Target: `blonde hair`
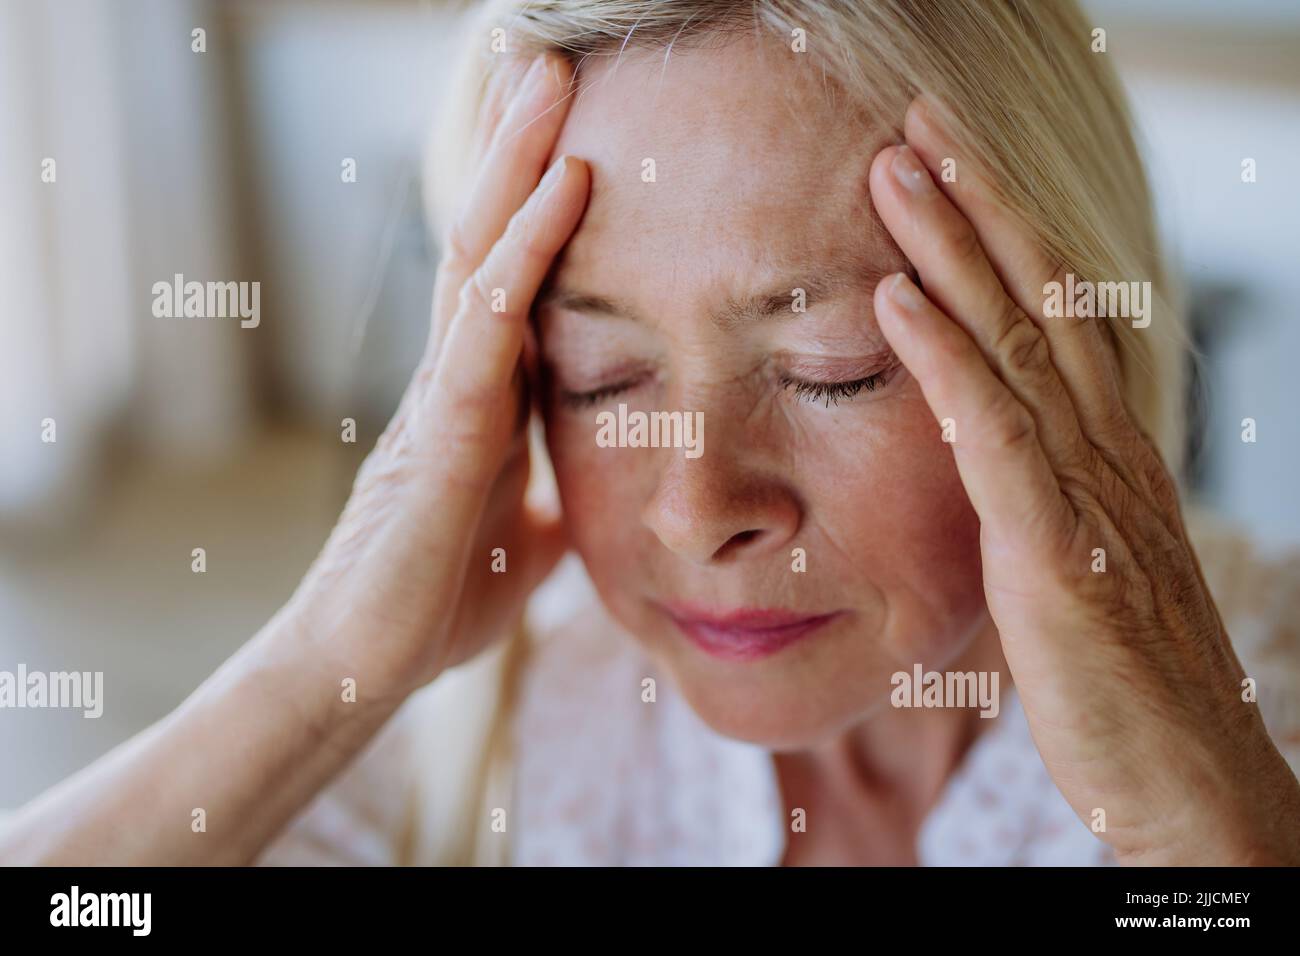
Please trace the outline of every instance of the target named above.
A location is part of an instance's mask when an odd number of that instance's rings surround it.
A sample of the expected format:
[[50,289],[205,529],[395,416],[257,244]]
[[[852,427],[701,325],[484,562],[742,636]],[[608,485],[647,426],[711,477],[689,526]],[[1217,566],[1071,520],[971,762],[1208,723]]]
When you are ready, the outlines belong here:
[[[1073,0],[966,0],[959,4],[937,4],[927,0],[573,0],[491,0],[473,7],[464,42],[465,59],[431,150],[426,193],[431,223],[444,236],[471,174],[469,144],[491,75],[507,56],[527,58],[549,50],[574,63],[580,89],[583,65],[590,57],[617,57],[626,49],[682,50],[742,33],[765,33],[787,45],[798,28],[806,32],[806,57],[899,141],[906,108],[914,96],[926,93],[957,118],[958,147],[992,174],[992,187],[1047,251],[1081,281],[1151,281],[1151,325],[1138,329],[1125,320],[1107,322],[1119,360],[1125,401],[1135,421],[1155,442],[1176,474],[1180,466],[1184,427],[1183,380],[1187,343],[1176,300],[1161,260],[1149,189],[1134,139],[1127,102],[1106,54],[1092,52],[1092,29]],[[501,28],[509,53],[491,53],[492,29]],[[493,721],[504,722],[512,701],[504,694]]]

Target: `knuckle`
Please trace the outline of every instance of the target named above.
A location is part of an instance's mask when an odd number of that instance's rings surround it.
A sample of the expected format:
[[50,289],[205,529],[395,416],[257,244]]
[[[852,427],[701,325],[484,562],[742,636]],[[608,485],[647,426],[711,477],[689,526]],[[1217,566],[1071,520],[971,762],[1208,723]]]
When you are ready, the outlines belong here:
[[454,219],[444,238],[443,261],[447,267],[468,271],[475,265],[474,256],[471,250],[473,245],[465,219],[465,213]]
[[1087,490],[1096,486],[1096,477],[1105,466],[1105,462],[1094,447],[1080,433],[1071,437],[1065,444],[1056,464],[1056,469],[1063,491],[1069,486]]
[[477,476],[479,469],[471,466],[476,462],[494,458],[508,440],[510,422],[500,412],[501,403],[496,395],[489,395],[481,391],[461,390],[451,397],[456,412],[451,421],[443,420],[437,430],[431,450],[433,458],[451,466],[452,470],[468,478]]
[[960,264],[968,264],[976,262],[983,257],[983,251],[977,235],[972,227],[958,215],[949,217],[942,228],[943,242],[953,260]]
[[1145,443],[1136,426],[1126,405],[1120,400],[1106,401],[1104,408],[1095,417],[1095,428],[1098,440],[1108,446],[1126,450]]
[[408,385],[400,400],[395,418],[406,414],[411,406],[423,400],[430,392],[434,385],[437,367],[437,356],[427,351],[419,361]]
[[506,238],[526,260],[539,261],[549,258],[549,253],[544,240],[543,232],[531,207],[526,205],[513,215],[506,230]]
[[[459,304],[461,311],[467,314],[479,314],[493,311],[494,287],[485,266],[481,266],[472,272],[460,291]],[[510,299],[507,295],[506,300],[508,305]]]
[[1021,310],[1012,304],[1008,307],[995,348],[1009,372],[1022,376],[1039,376],[1047,372],[1051,366],[1050,348],[1045,335]]
[[[1048,298],[1046,290],[1050,287],[1065,289],[1071,280],[1071,269],[1062,263],[1056,262],[1053,266],[1050,276],[1042,285],[1043,293],[1040,302],[1036,302],[1036,310],[1040,318],[1048,319],[1047,310]],[[1088,320],[1075,319],[1071,322],[1078,322],[1081,327],[1083,322]],[[1054,318],[1051,320],[1061,322],[1061,318]]]
[[[463,419],[440,430],[438,445],[453,458],[459,458],[491,444],[493,434],[486,418],[478,415],[466,415]],[[482,397],[467,393],[454,397],[458,408],[483,401]]]
[[1146,495],[1163,514],[1175,514],[1178,507],[1178,486],[1157,446],[1140,426],[1136,424],[1127,408],[1121,403],[1116,403],[1103,416],[1099,428],[1105,452],[1115,470],[1127,475],[1133,487]]
[[1003,390],[995,401],[990,411],[994,424],[992,428],[992,439],[994,447],[1007,450],[1016,449],[1032,443],[1037,440],[1037,426],[1033,417],[1009,390]]
[[1003,430],[999,437],[1001,447],[1008,450],[1021,448],[1034,443],[1037,439],[1037,430],[1035,422],[1027,412],[1023,412],[1005,422]]
[[510,217],[503,233],[502,240],[510,244],[523,245],[528,241],[528,226],[529,222],[528,207],[525,205],[514,212]]
[[[1051,562],[1047,565],[1048,572],[1060,593],[1103,596],[1111,590],[1119,569],[1118,565],[1121,555],[1110,539],[1093,520],[1090,511],[1083,511],[1084,516],[1072,538],[1063,549],[1062,560]],[[1105,554],[1106,571],[1093,570],[1098,559],[1097,548]],[[1067,493],[1074,506],[1075,496]]]

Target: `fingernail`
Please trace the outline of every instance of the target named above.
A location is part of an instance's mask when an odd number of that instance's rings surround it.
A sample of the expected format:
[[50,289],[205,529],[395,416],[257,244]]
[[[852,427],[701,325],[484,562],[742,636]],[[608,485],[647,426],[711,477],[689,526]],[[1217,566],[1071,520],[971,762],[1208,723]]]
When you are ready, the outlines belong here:
[[934,186],[929,173],[920,162],[915,153],[909,146],[903,145],[896,152],[891,165],[891,169],[896,180],[914,195],[923,195],[933,190]]
[[546,194],[551,192],[562,179],[567,164],[568,156],[564,155],[558,158],[551,166],[539,184],[539,193]]
[[889,280],[889,285],[886,291],[890,299],[903,310],[912,313],[920,312],[924,304],[924,300],[919,291],[903,273],[897,273]]

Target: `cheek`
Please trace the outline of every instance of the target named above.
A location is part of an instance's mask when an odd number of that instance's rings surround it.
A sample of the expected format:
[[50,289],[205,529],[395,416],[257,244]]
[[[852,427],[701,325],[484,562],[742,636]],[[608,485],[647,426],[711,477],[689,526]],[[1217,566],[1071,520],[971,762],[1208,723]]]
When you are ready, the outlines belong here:
[[638,537],[639,519],[638,490],[644,481],[654,476],[646,470],[651,456],[614,448],[601,448],[596,443],[596,409],[577,413],[565,410],[552,411],[547,416],[547,445],[554,469],[563,512],[571,540],[599,586],[598,575],[613,578],[619,570],[639,559],[634,546]]
[[880,636],[887,652],[901,659],[950,653],[982,618],[984,602],[979,545],[979,522],[961,483],[949,444],[942,441],[939,425],[912,382],[907,393],[888,403],[878,403],[878,414],[851,431],[841,428],[834,443],[822,448],[802,485],[821,533],[832,543],[842,588],[870,595],[888,610],[888,630]]

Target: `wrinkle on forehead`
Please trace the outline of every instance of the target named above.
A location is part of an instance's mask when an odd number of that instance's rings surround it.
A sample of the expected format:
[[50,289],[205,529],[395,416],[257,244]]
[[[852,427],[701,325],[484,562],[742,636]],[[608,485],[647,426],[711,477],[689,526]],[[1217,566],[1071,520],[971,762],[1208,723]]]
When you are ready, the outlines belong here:
[[[828,96],[820,69],[798,54],[754,50],[754,40],[741,37],[723,47],[675,51],[666,67],[651,50],[627,50],[617,59],[587,60],[583,92],[574,105],[554,151],[582,156],[592,168],[591,198],[585,215],[557,266],[557,272],[603,275],[604,282],[625,284],[650,272],[662,279],[778,269],[783,262],[834,256],[893,261],[900,258],[871,205],[866,179],[872,158],[890,137],[885,125],[868,122],[864,109],[846,107],[843,95]],[[654,182],[642,181],[645,160],[653,160]]]

